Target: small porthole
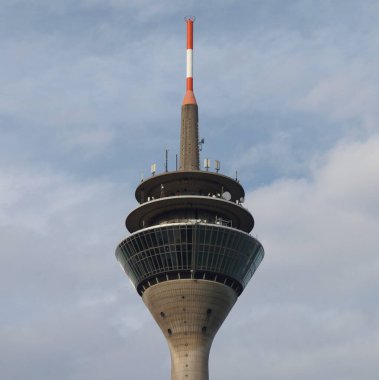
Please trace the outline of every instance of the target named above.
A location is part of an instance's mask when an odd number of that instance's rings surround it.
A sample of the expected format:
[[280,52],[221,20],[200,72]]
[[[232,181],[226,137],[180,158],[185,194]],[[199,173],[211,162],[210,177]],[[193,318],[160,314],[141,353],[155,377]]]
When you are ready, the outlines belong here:
[[169,335],[172,335],[172,331],[173,330],[169,329],[167,330]]
[[208,317],[209,316],[210,316],[212,312],[212,309],[208,308],[210,309],[207,309],[207,313],[206,311]]
[[163,312],[161,312],[160,315],[162,318],[165,318],[165,313]]
[[202,327],[202,332],[205,333],[206,333],[207,327],[205,326]]

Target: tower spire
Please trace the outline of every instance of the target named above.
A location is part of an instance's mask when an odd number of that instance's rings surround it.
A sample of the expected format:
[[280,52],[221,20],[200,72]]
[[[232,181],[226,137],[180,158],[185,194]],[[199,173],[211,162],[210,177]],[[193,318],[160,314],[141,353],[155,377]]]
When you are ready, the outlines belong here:
[[130,235],[119,244],[116,250],[116,257],[160,328],[168,343],[171,357],[171,380],[209,380],[208,360],[212,343],[219,328],[264,257],[264,250],[260,242],[248,233],[254,228],[254,219],[251,213],[241,205],[245,195],[242,185],[232,178],[218,173],[218,164],[215,172],[199,170],[198,110],[193,91],[192,62],[194,17],[186,18],[187,28],[187,87],[182,107],[180,165],[179,171],[165,172],[150,177],[139,184],[135,192],[136,198],[140,204],[127,216],[125,223]]
[[186,64],[186,91],[185,96],[183,100],[183,105],[188,104],[197,104],[194,94],[193,89],[193,25],[195,20],[194,16],[185,17],[185,21],[187,25],[187,42],[186,59],[187,57]]
[[180,150],[180,165],[179,170],[185,171],[192,170],[199,170],[199,162],[198,129],[198,108],[193,89],[193,25],[196,17],[185,17],[187,27],[186,74],[186,92],[183,100],[181,112],[181,127]]

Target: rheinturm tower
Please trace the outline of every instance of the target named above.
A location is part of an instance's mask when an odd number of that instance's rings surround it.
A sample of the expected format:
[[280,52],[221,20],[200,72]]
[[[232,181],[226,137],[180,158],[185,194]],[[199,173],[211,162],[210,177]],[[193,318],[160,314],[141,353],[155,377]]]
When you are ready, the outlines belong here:
[[209,352],[216,333],[264,257],[263,246],[250,233],[254,226],[253,216],[242,204],[244,200],[244,189],[236,179],[214,172],[200,170],[199,161],[198,107],[193,90],[193,30],[194,18],[186,18],[187,32],[187,63],[186,90],[181,111],[180,155],[179,170],[154,175],[140,183],[134,193],[140,205],[129,214],[125,222],[130,235],[117,246],[116,253],[117,258],[166,338],[171,354],[171,380],[207,380]]

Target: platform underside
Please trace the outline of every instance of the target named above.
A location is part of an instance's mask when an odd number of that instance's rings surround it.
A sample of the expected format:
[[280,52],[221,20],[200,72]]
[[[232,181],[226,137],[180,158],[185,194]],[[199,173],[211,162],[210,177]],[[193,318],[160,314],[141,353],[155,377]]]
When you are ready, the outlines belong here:
[[154,285],[147,289],[142,296],[143,300],[161,329],[167,340],[170,349],[172,365],[171,370],[171,380],[209,380],[208,367],[209,352],[215,335],[237,299],[236,292],[228,286],[215,282],[196,279],[181,279],[168,281]]

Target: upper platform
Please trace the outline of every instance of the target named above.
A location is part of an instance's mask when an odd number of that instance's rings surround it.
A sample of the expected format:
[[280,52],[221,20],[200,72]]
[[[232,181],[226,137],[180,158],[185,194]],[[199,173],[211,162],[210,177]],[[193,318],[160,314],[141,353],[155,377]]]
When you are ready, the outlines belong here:
[[176,219],[181,220],[193,220],[193,218],[205,221],[209,223],[222,223],[223,218],[229,222],[231,226],[248,233],[254,228],[254,221],[253,217],[249,211],[243,207],[232,202],[220,198],[204,196],[183,195],[179,196],[166,197],[149,201],[141,205],[132,211],[128,216],[125,223],[128,230],[133,233],[148,226],[165,222],[171,222]]
[[221,196],[226,192],[230,193],[230,202],[242,202],[245,195],[244,189],[239,182],[232,178],[224,175],[212,172],[196,170],[197,171],[179,171],[167,172],[153,176],[148,179],[141,182],[135,192],[135,197],[139,203],[143,203],[150,199],[156,199],[169,196],[191,195],[208,196]]

